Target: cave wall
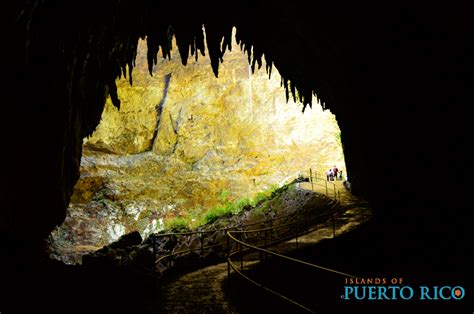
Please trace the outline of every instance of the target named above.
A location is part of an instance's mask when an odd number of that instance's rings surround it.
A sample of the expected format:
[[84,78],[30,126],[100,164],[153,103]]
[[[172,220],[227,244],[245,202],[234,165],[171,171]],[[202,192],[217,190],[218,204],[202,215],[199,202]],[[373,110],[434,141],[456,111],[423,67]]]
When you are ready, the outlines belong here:
[[195,226],[201,224],[199,216],[224,203],[255,197],[258,192],[266,191],[290,182],[300,175],[308,176],[310,167],[321,176],[335,165],[347,175],[336,117],[328,110],[323,110],[314,95],[312,108],[302,112],[303,105],[290,99],[287,103],[279,72],[274,68],[271,75],[263,68],[252,74],[245,53],[238,48],[224,54],[217,79],[210,69],[208,52],[197,61],[189,55],[187,67],[182,65],[179,52],[175,52],[169,59],[160,59],[150,76],[146,60],[146,42],[141,40],[138,46],[132,86],[126,78],[117,81],[118,95],[122,101],[120,111],[107,99],[101,121],[92,135],[84,139],[80,178],[75,187],[64,223],[52,233],[50,248],[54,255],[66,260],[111,243],[125,233],[139,231],[144,238],[163,229],[175,217],[185,218]]
[[[25,126],[17,136],[9,138],[8,146],[14,148],[15,155],[5,156],[6,164],[14,165],[6,171],[4,182],[10,182],[3,191],[6,200],[2,214],[2,231],[7,235],[22,240],[44,238],[52,228],[64,219],[64,210],[71,196],[72,188],[77,180],[81,153],[81,139],[91,134],[99,122],[106,96],[110,96],[114,105],[120,107],[115,82],[116,78],[127,75],[131,82],[136,48],[139,37],[147,36],[149,67],[156,63],[158,52],[167,58],[171,53],[171,35],[175,33],[183,64],[187,61],[189,50],[196,55],[207,46],[211,60],[211,69],[217,76],[220,60],[224,51],[231,48],[232,26],[238,25],[237,41],[251,56],[252,66],[260,66],[264,50],[267,64],[276,66],[283,74],[283,82],[289,96],[297,97],[306,104],[312,102],[314,90],[311,86],[308,70],[320,65],[319,72],[324,76],[324,66],[298,40],[292,39],[291,34],[297,31],[298,25],[286,22],[295,18],[296,5],[292,5],[290,10],[283,10],[287,5],[275,3],[270,7],[263,3],[243,2],[223,15],[214,15],[213,4],[207,3],[197,6],[193,12],[183,12],[180,3],[112,2],[75,1],[65,4],[52,1],[34,1],[19,4],[10,11],[7,18],[14,27],[10,36],[13,48],[8,50],[10,63],[11,88],[7,88],[12,104],[2,126],[5,134],[16,128],[16,121],[10,117],[24,115]],[[296,44],[298,58],[306,62],[295,67],[289,66],[284,61],[286,48]],[[31,134],[52,137],[47,143],[37,139],[30,147],[24,146],[17,138],[26,138]],[[31,186],[32,197],[26,201],[16,186]],[[176,12],[165,16],[157,23],[151,12]],[[240,19],[247,11],[256,8],[259,12],[251,19]],[[291,42],[284,44],[277,41],[278,36],[289,38]],[[317,95],[322,97],[328,94],[327,88],[321,88]],[[26,211],[32,215],[28,222],[22,221]],[[51,179],[51,184],[39,184],[45,178]],[[207,31],[205,42],[202,31],[202,23]],[[29,148],[33,148],[35,158],[31,158]],[[253,46],[256,40],[261,42],[260,46]]]
[[[393,244],[393,260],[406,265],[415,257],[421,265],[430,260],[437,260],[435,267],[456,270],[455,261],[465,261],[466,222],[472,217],[467,203],[459,195],[466,194],[471,162],[464,148],[469,147],[469,124],[466,109],[471,98],[472,66],[472,23],[465,3],[449,6],[412,4],[391,6],[380,3],[332,3],[294,0],[289,4],[259,1],[246,2],[224,7],[216,14],[211,13],[212,5],[203,3],[188,11],[183,9],[181,3],[113,2],[73,1],[63,5],[52,1],[33,1],[27,3],[19,2],[4,14],[15,28],[6,37],[11,45],[7,52],[7,77],[11,78],[6,86],[8,104],[2,118],[2,134],[8,135],[5,144],[13,153],[2,156],[6,170],[1,174],[4,184],[0,228],[5,237],[23,239],[41,239],[63,220],[66,207],[78,174],[82,137],[89,135],[98,124],[107,92],[119,106],[113,82],[123,65],[132,63],[138,36],[149,35],[150,61],[159,48],[166,56],[169,51],[167,25],[174,24],[180,51],[191,45],[196,50],[205,44],[195,25],[208,24],[207,41],[214,71],[217,75],[222,37],[227,38],[232,25],[236,26],[245,49],[253,46],[257,61],[261,52],[278,68],[290,92],[295,89],[307,104],[315,92],[337,116],[340,123],[348,170],[352,173],[354,191],[369,198],[373,204],[378,224],[384,231],[378,240]],[[441,184],[445,177],[440,165],[450,165],[457,178],[448,184]],[[422,182],[414,183],[406,169],[422,169]],[[27,146],[23,143],[34,136]]]
[[[273,154],[276,159],[283,154],[278,152],[285,149],[288,159],[300,157],[307,160],[308,165],[317,166],[321,172],[335,163],[341,168],[345,168],[342,152],[337,146],[338,128],[336,120],[329,110],[324,112],[317,98],[313,96],[314,107],[302,113],[303,105],[290,99],[287,103],[278,70],[273,68],[271,75],[264,68],[258,69],[252,74],[246,55],[235,43],[235,30],[231,41],[235,49],[225,52],[217,79],[210,69],[211,61],[207,52],[196,61],[193,56],[188,57],[186,67],[182,66],[180,53],[176,51],[169,59],[159,58],[152,75],[148,74],[146,40],[140,40],[137,49],[132,86],[125,77],[117,81],[119,97],[123,100],[119,111],[108,98],[100,123],[92,135],[84,140],[84,146],[90,150],[107,152],[118,155],[137,154],[152,151],[159,155],[176,155],[187,163],[194,164],[212,153],[247,159],[257,157],[263,159],[266,166],[271,167],[271,162],[264,153]],[[275,161],[274,166],[279,168],[279,163]],[[295,152],[290,152],[290,147],[294,148]]]

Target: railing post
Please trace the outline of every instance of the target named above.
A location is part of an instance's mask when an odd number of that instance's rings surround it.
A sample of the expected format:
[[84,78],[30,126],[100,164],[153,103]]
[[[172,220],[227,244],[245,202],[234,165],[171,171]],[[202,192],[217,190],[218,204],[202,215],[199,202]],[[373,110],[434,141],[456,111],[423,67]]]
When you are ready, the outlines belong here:
[[227,240],[227,262],[228,280],[230,284],[230,238],[228,234],[228,229],[225,229],[225,233]]
[[313,182],[312,170],[310,167],[310,175],[309,179],[311,184],[311,188],[313,192],[314,191]]
[[333,187],[334,191],[334,199],[337,200],[336,191],[336,186],[334,183]]
[[271,227],[270,232],[270,243],[274,242],[273,241],[273,223],[274,222],[270,221],[270,229]]
[[295,236],[296,244],[296,248],[298,248],[298,211],[297,209],[296,214],[295,226],[296,234],[296,238]]
[[[242,245],[243,244],[239,243],[239,253],[240,257],[241,271],[243,271],[243,258],[242,249]],[[240,234],[239,239],[241,242],[242,240],[242,233],[238,233]]]
[[336,235],[335,232],[335,224],[334,213],[332,213],[332,219],[333,233],[333,237],[334,239]]
[[153,255],[153,275],[154,283],[153,287],[156,295],[156,293],[158,289],[157,284],[158,286],[158,277],[156,267],[156,237],[152,235]]
[[153,257],[156,262],[156,238],[154,235],[152,238],[152,243],[153,247],[152,252],[153,250]]
[[326,179],[325,184],[326,196],[328,196],[328,189],[327,185],[327,181]]
[[203,246],[204,240],[204,233],[202,232],[200,233],[201,243],[201,247],[200,251],[201,253],[201,258],[204,258],[204,250],[203,252],[204,248]]
[[[267,230],[265,230],[264,235],[264,249],[267,249],[268,244],[267,235]],[[266,253],[263,255],[265,260],[267,257]]]
[[264,233],[264,247],[266,250],[267,246],[267,230],[265,230]]

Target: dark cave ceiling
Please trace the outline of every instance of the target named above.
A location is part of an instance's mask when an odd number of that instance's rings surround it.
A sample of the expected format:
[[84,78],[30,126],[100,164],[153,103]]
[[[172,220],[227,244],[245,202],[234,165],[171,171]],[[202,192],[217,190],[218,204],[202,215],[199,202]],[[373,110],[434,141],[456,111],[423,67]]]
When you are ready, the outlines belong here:
[[[158,58],[172,53],[171,36],[176,36],[177,46],[184,61],[188,51],[196,56],[207,46],[212,62],[212,69],[216,75],[225,49],[238,49],[229,45],[232,27],[236,27],[240,45],[249,55],[249,63],[258,67],[264,60],[278,69],[289,97],[296,97],[309,106],[314,93],[336,114],[340,123],[347,166],[351,174],[354,191],[367,196],[376,204],[383,204],[385,213],[392,213],[400,203],[400,194],[413,192],[413,203],[436,203],[421,197],[415,187],[403,186],[403,172],[414,164],[423,164],[427,174],[434,173],[440,160],[447,163],[455,158],[459,159],[465,142],[462,135],[452,142],[451,133],[443,133],[438,126],[459,116],[452,108],[462,108],[470,93],[467,82],[473,76],[466,70],[472,59],[472,28],[466,7],[413,4],[360,3],[344,2],[333,3],[297,0],[289,2],[268,1],[210,2],[166,2],[146,0],[68,1],[37,0],[15,2],[11,8],[2,12],[12,28],[8,28],[4,38],[9,44],[5,52],[4,74],[7,79],[4,88],[8,105],[2,117],[1,133],[13,135],[5,138],[4,146],[15,153],[2,156],[4,164],[10,165],[4,173],[6,185],[0,229],[13,237],[42,239],[57,225],[63,222],[73,187],[78,178],[83,138],[91,134],[99,122],[106,97],[110,96],[118,108],[120,103],[116,92],[115,79],[126,74],[132,84],[132,72],[138,39],[147,37],[149,66],[153,66]],[[438,148],[440,144],[449,146],[450,153],[441,158]],[[19,187],[26,187],[31,195],[27,200]],[[34,139],[25,143],[33,134],[48,140]],[[384,178],[384,185],[374,181],[373,177]],[[418,128],[421,120],[427,127]],[[25,223],[25,214],[31,218]]]

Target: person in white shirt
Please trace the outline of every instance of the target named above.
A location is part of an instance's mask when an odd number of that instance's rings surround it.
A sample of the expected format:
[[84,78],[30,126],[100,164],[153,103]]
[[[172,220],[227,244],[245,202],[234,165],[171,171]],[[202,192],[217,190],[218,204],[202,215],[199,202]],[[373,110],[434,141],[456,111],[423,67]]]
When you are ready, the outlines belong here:
[[329,169],[326,171],[327,181],[332,181],[333,179],[333,170],[331,169]]

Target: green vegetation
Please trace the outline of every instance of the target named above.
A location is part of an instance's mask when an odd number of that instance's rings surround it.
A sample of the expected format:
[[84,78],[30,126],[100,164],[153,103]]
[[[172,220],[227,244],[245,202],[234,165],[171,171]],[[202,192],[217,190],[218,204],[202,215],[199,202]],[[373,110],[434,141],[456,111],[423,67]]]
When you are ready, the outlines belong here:
[[213,208],[206,212],[203,218],[203,220],[204,224],[213,222],[219,218],[222,217],[230,217],[235,212],[232,206],[232,204],[227,204],[219,206]]
[[189,220],[184,218],[185,217],[176,217],[172,219],[165,222],[165,229],[174,232],[182,232],[189,231]]
[[190,225],[191,227],[195,227],[198,225],[205,210],[201,205],[198,205],[196,206],[187,210],[188,217],[190,221]]
[[291,185],[285,185],[279,188],[278,185],[271,185],[269,189],[258,193],[252,199],[246,198],[242,198],[237,200],[233,202],[228,202],[219,205],[213,208],[206,212],[201,220],[202,224],[212,223],[221,217],[230,217],[243,211],[246,211],[258,207],[259,211],[263,212],[269,209],[270,207],[263,204],[264,202],[272,199],[284,191],[288,190]]
[[230,193],[231,192],[225,189],[222,189],[218,196],[218,198],[221,202],[225,202],[229,200]]
[[237,214],[245,210],[253,209],[256,205],[255,200],[246,198],[242,198],[232,202],[228,202],[224,204],[216,206],[205,213],[203,219],[204,224],[213,222],[221,217],[229,217],[233,215]]
[[221,203],[218,205],[206,211],[200,206],[188,209],[186,216],[179,216],[165,222],[165,229],[175,232],[193,229],[201,225],[212,223],[222,217],[230,217],[247,210],[256,209],[262,213],[270,209],[271,208],[267,202],[286,190],[293,189],[291,184],[280,187],[276,185],[271,185],[269,189],[258,193],[252,198],[241,198],[231,202],[230,192],[227,190],[223,190],[219,193],[218,198]]

